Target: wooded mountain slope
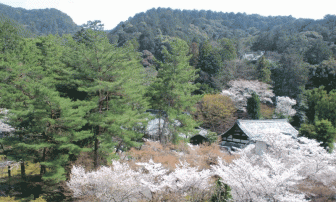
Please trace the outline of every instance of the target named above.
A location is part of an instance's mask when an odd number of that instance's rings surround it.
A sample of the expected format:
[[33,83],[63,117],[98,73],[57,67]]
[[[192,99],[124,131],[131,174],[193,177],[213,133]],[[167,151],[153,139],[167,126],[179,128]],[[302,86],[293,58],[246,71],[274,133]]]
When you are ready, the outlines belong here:
[[50,9],[36,9],[28,10],[21,8],[15,8],[0,3],[0,15],[4,15],[4,16],[16,21],[21,24],[28,30],[32,32],[32,34],[40,35],[57,34],[61,35],[66,34],[72,34],[79,30],[79,26],[74,23],[70,16],[54,8]]

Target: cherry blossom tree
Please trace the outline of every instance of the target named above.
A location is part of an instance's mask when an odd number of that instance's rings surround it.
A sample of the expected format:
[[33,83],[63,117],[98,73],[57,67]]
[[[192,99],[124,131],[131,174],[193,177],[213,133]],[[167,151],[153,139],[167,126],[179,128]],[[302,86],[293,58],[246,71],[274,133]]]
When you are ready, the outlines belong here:
[[142,178],[142,173],[132,170],[127,163],[121,163],[117,161],[113,161],[113,168],[105,167],[101,167],[98,171],[90,172],[86,173],[83,167],[79,167],[73,166],[71,173],[71,180],[67,184],[70,189],[74,192],[74,197],[79,197],[94,196],[99,199],[103,201],[124,201],[129,199],[134,198],[138,199],[140,196],[140,192],[145,188],[140,181]]
[[230,186],[232,190],[232,195],[235,200],[242,201],[246,200],[259,201],[278,200],[281,198],[292,201],[304,201],[304,195],[290,192],[291,186],[298,180],[304,179],[298,175],[298,171],[302,164],[298,164],[290,168],[286,168],[285,163],[282,163],[281,160],[275,159],[266,154],[262,156],[262,164],[259,165],[254,162],[255,159],[249,159],[246,155],[242,155],[239,159],[235,160],[232,164],[227,164],[220,159],[219,160],[219,165],[213,166],[213,170],[221,177],[222,181]]
[[[171,192],[186,196],[191,195],[196,192],[205,192],[211,188],[210,178],[213,176],[220,176],[222,183],[230,186],[232,196],[234,201],[271,201],[284,202],[291,201],[295,202],[308,201],[307,197],[311,193],[299,189],[298,185],[308,179],[326,186],[336,193],[336,152],[329,153],[321,146],[319,142],[303,137],[296,138],[278,131],[264,129],[256,132],[261,135],[254,139],[255,142],[264,142],[266,145],[259,154],[260,148],[257,148],[259,144],[251,144],[244,148],[233,153],[240,157],[234,160],[229,164],[219,158],[217,165],[212,165],[210,169],[199,170],[197,167],[190,167],[188,163],[180,161],[175,170],[169,170],[164,168],[162,164],[152,162],[154,161],[136,163],[137,169],[131,169],[127,163],[121,163],[117,161],[113,161],[113,168],[103,167],[100,170],[86,173],[82,167],[73,167],[71,177],[68,185],[74,192],[74,197],[85,196],[94,196],[103,201],[121,201],[128,200],[132,198],[137,199],[144,198],[148,200],[155,194]],[[145,196],[143,190],[147,190],[151,193]]]
[[185,162],[181,162],[173,172],[169,172],[169,170],[164,168],[161,163],[155,163],[151,160],[147,163],[135,163],[142,167],[134,171],[125,163],[121,163],[117,161],[113,161],[113,169],[104,166],[97,171],[85,173],[84,168],[74,166],[72,170],[71,179],[67,184],[74,193],[74,197],[93,196],[103,201],[124,201],[127,199],[134,199],[147,198],[150,196],[146,196],[142,193],[148,188],[152,193],[165,192],[173,192],[185,195],[195,192],[195,191],[200,192],[208,190],[211,186],[209,182],[211,175],[210,170],[206,170],[198,171],[198,168],[194,167],[189,167],[189,164]]
[[229,82],[229,84],[230,88],[222,91],[222,94],[228,96],[232,99],[235,104],[236,108],[241,110],[246,111],[247,101],[247,99],[251,97],[252,93],[255,92],[259,97],[261,102],[264,103],[269,103],[273,104],[272,97],[276,96],[275,95],[271,89],[271,85],[261,82],[257,80],[233,80]]
[[263,135],[262,141],[267,142],[267,148],[262,155],[256,155],[257,150],[256,145],[250,145],[243,149],[238,149],[237,153],[241,158],[234,160],[232,164],[227,164],[220,159],[218,161],[218,165],[212,166],[213,171],[222,178],[222,182],[227,184],[231,187],[233,198],[238,201],[246,200],[259,201],[305,201],[305,193],[300,193],[296,185],[306,179],[311,179],[328,186],[332,189],[336,191],[335,183],[336,181],[336,153],[329,154],[318,142],[302,137],[296,139],[288,135],[281,134],[281,131],[269,131],[266,130],[258,132]]
[[296,110],[291,107],[295,105],[296,105],[296,100],[292,99],[288,97],[282,96],[277,96],[276,99],[276,107],[275,112],[276,114],[280,114],[287,117],[290,116],[294,116],[296,114]]
[[149,173],[146,178],[142,179],[142,183],[146,185],[150,188],[152,192],[163,191],[168,191],[182,194],[186,194],[190,191],[194,191],[194,189],[200,191],[209,189],[211,185],[210,186],[209,180],[212,175],[210,170],[204,170],[198,171],[198,167],[189,167],[189,164],[186,162],[180,162],[174,171],[168,174],[167,170],[164,169],[161,164],[157,164],[150,160],[149,163],[137,163],[137,165],[142,165]]
[[296,111],[291,107],[296,105],[296,100],[288,97],[282,96],[276,96],[275,95],[272,90],[272,86],[266,83],[261,82],[257,80],[233,80],[229,82],[230,88],[222,90],[222,95],[229,96],[235,104],[236,108],[246,112],[247,100],[251,97],[254,91],[259,97],[261,103],[268,104],[274,104],[272,100],[275,97],[276,99],[276,108],[275,112],[278,116],[282,115],[288,118],[295,115]]

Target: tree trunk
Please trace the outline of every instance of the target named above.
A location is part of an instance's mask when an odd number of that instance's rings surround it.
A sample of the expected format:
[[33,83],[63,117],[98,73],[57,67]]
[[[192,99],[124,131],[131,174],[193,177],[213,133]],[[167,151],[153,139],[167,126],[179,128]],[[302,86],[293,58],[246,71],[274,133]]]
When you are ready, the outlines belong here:
[[[46,169],[45,165],[41,165],[40,173],[41,179],[43,175],[44,174],[46,173]],[[45,162],[46,156],[45,157],[46,153],[45,155],[46,151],[46,150],[44,147],[43,150],[42,162]]]
[[26,180],[25,167],[25,162],[23,161],[20,163],[21,167],[21,178],[24,180]]
[[101,131],[101,126],[98,126],[98,130],[95,134],[94,151],[94,168],[97,169],[98,167],[98,153],[99,143],[98,136],[100,135]]
[[8,187],[9,187],[7,195],[11,190],[11,167],[12,166],[8,165]]
[[159,126],[158,130],[160,143],[163,144],[162,134],[160,128],[161,130],[161,112],[159,112]]
[[[98,167],[98,153],[99,143],[98,136],[102,135],[101,134],[102,128],[100,125],[97,128],[96,132],[95,130],[94,147],[94,169],[97,169]],[[99,102],[98,104],[99,114],[102,114],[103,106],[103,95],[101,90],[99,90]],[[99,68],[99,73],[101,70],[99,66]],[[101,81],[103,80],[101,79],[100,79]]]

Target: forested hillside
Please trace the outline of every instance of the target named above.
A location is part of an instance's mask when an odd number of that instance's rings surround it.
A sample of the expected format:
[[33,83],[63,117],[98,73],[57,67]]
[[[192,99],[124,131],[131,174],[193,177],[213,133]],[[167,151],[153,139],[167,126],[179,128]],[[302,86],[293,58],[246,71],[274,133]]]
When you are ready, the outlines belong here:
[[202,11],[190,10],[175,10],[168,8],[162,8],[154,9],[154,8],[145,12],[139,13],[125,22],[121,22],[117,27],[112,30],[109,37],[112,41],[122,45],[126,41],[136,37],[139,40],[140,50],[148,50],[154,53],[155,47],[155,38],[160,35],[166,35],[178,37],[189,42],[193,40],[201,41],[208,40],[217,40],[223,38],[227,38],[234,39],[251,36],[254,36],[260,33],[271,29],[276,26],[294,22],[296,19],[292,17],[284,17],[280,16],[276,17],[266,17],[258,15],[250,15],[239,13],[226,13],[201,10]]
[[[335,42],[334,34],[336,16],[328,15],[321,20],[305,19],[296,19],[290,16],[261,16],[256,14],[250,15],[243,13],[226,13],[201,10],[202,11],[192,10],[175,10],[168,8],[154,8],[145,12],[139,13],[120,24],[110,32],[110,40],[121,45],[126,41],[136,37],[140,46],[139,51],[148,50],[155,54],[157,44],[155,39],[161,35],[166,35],[180,38],[189,42],[194,40],[201,42],[207,40],[216,41],[223,38],[236,39],[240,39],[254,36],[258,36],[258,43],[254,44],[252,50],[267,50],[283,52],[287,47],[290,39],[298,38],[298,33],[304,33],[308,31],[318,32],[315,38],[321,36],[324,41]],[[314,37],[314,33],[305,37]],[[286,40],[284,44],[282,40]]]
[[[162,45],[167,46],[167,40],[172,37],[178,37],[188,42],[192,56],[190,64],[200,70],[197,82],[207,85],[211,89],[220,90],[227,86],[228,81],[234,79],[257,79],[259,74],[256,70],[267,66],[268,71],[272,71],[272,81],[286,77],[282,72],[288,67],[292,71],[291,78],[300,85],[294,85],[289,82],[281,87],[275,82],[274,90],[280,95],[287,95],[291,97],[298,95],[298,90],[292,89],[296,86],[305,86],[309,88],[321,86],[321,68],[328,68],[319,64],[336,55],[335,36],[336,15],[326,15],[322,20],[302,19],[296,19],[290,16],[272,16],[266,17],[258,15],[237,14],[208,11],[175,10],[168,8],[154,8],[143,13],[139,13],[125,22],[121,23],[108,34],[110,42],[121,46],[128,41],[137,41],[137,50],[143,53],[143,65],[147,67],[155,63],[153,57],[163,62],[162,53]],[[234,59],[242,59],[246,53],[256,52],[265,51],[265,60],[263,64],[257,65]],[[333,85],[333,75],[331,70],[327,70],[329,76],[325,76],[327,86]],[[284,68],[276,68],[277,64],[281,64]],[[208,89],[204,85],[203,90]]]
[[[335,58],[336,16],[328,15],[321,20],[297,19],[290,17],[266,17],[255,15],[178,10],[161,8],[149,10],[121,23],[110,32],[106,32],[100,21],[89,21],[78,29],[69,17],[54,9],[28,11],[4,6],[3,12],[11,18],[3,17],[0,21],[0,101],[2,128],[0,142],[0,194],[13,197],[17,200],[28,201],[41,197],[48,201],[73,201],[81,197],[89,201],[112,201],[113,196],[130,197],[129,190],[150,187],[154,199],[172,201],[222,201],[230,198],[260,201],[272,200],[287,201],[304,200],[327,201],[336,194],[335,163],[336,117],[336,63]],[[278,131],[263,131],[267,135],[274,135],[269,141],[270,156],[256,157],[250,146],[237,156],[222,152],[220,135],[231,127],[237,119],[287,119],[299,132],[300,138],[292,139]],[[232,177],[227,175],[228,169],[217,157],[236,161],[232,169],[249,175]],[[196,149],[188,143],[196,135],[202,136],[210,145]],[[256,181],[248,181],[255,176],[268,184],[250,194],[245,185],[254,190]],[[135,163],[148,162],[140,164],[148,170],[133,172]],[[262,173],[255,173],[256,166],[263,165]],[[177,165],[178,160],[188,160],[192,167],[186,163]],[[158,178],[167,179],[170,184],[162,184]],[[37,35],[21,34],[30,29]],[[216,184],[206,180],[211,177],[217,180]],[[113,161],[114,171],[101,166],[111,166]],[[159,162],[170,168],[169,172],[162,167]],[[155,130],[149,128],[150,122],[155,124]],[[316,188],[317,184],[323,191],[322,195]],[[152,144],[150,138],[160,140]],[[289,185],[295,192],[288,193]],[[302,186],[294,185],[299,179]],[[171,188],[167,196],[166,186]],[[249,166],[240,171],[243,165]],[[231,187],[235,194],[230,194]]]
[[269,30],[278,25],[290,23],[296,20],[292,17],[266,17],[255,14],[254,15],[250,15],[239,13],[226,13],[209,11],[201,10],[203,11],[191,10],[175,10],[168,8],[162,8],[154,9],[154,8],[145,12],[139,13],[125,22],[120,23],[116,28],[111,31],[112,34],[118,34],[122,37],[124,35],[135,34],[138,32],[144,34],[145,30],[154,37],[159,34],[159,30],[163,35],[178,36],[186,40],[192,40],[192,37],[198,37],[202,39],[211,39],[216,40],[224,37],[229,38],[237,38],[251,35],[255,35],[259,32]]
[[81,29],[73,21],[70,16],[56,9],[38,9],[28,10],[21,8],[15,8],[0,3],[0,15],[5,15],[3,16],[14,20],[21,24],[26,29],[32,32],[32,34],[40,35],[57,34],[61,35],[66,34],[72,34]]

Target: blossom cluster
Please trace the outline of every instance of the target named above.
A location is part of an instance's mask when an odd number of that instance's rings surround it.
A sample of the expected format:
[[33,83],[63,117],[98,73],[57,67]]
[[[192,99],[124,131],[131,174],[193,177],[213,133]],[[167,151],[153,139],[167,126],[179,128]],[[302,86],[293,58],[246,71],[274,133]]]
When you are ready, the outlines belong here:
[[[242,197],[250,197],[257,201],[267,201],[266,199],[270,199],[281,201],[305,201],[304,197],[306,193],[301,193],[296,189],[296,185],[306,179],[312,180],[319,184],[327,186],[336,193],[336,189],[335,185],[336,179],[336,152],[330,154],[316,141],[304,137],[294,138],[292,136],[281,134],[281,131],[268,131],[265,128],[263,137],[267,145],[267,149],[263,155],[256,155],[256,150],[255,145],[250,145],[242,150],[238,150],[237,154],[241,155],[241,158],[233,162],[230,166],[224,165],[214,166],[218,174],[224,182],[232,186],[233,194],[238,200]],[[244,179],[243,185],[237,185],[238,180],[227,176],[230,172],[239,173],[244,173],[245,177],[239,179]],[[251,179],[259,179],[254,181]],[[218,171],[223,170],[223,172]]]
[[[196,167],[191,167],[188,163],[180,161],[175,170],[171,171],[167,169],[160,164],[152,161],[135,163],[139,167],[135,170],[130,169],[127,163],[121,163],[117,161],[113,161],[113,168],[103,167],[97,171],[86,173],[83,168],[77,167],[73,167],[71,178],[67,185],[74,191],[75,197],[89,195],[93,195],[104,201],[123,201],[127,199],[145,197],[144,190],[149,190],[151,194],[163,192],[175,192],[184,195],[189,193],[193,190],[207,190],[211,188],[210,178],[214,176],[219,176],[222,182],[230,186],[232,190],[232,196],[234,201],[304,201],[308,201],[306,193],[299,190],[297,185],[307,179],[313,180],[317,183],[327,186],[336,193],[336,155],[335,151],[330,154],[317,142],[304,137],[294,138],[291,136],[283,134],[279,131],[275,131],[264,130],[258,132],[263,133],[264,141],[267,146],[261,155],[257,154],[256,149],[256,145],[252,144],[233,153],[240,157],[228,163],[218,157],[218,165],[211,165],[211,169],[206,169],[200,170]],[[152,196],[146,196],[148,201]]]
[[292,109],[292,106],[296,105],[296,100],[292,99],[288,97],[281,96],[277,96],[276,99],[276,107],[275,112],[278,113],[282,114],[286,116],[294,116],[296,112],[296,110]]
[[113,161],[113,168],[106,167],[102,167],[98,170],[93,172],[86,173],[84,167],[79,167],[73,166],[71,174],[71,180],[67,184],[70,189],[73,190],[74,197],[93,196],[103,201],[123,201],[130,198],[138,196],[139,191],[140,191],[145,187],[139,182],[142,178],[141,173],[135,171],[131,169],[127,163],[121,163],[117,161]]
[[161,163],[155,163],[151,160],[147,163],[135,163],[141,167],[135,171],[129,168],[128,163],[121,163],[117,161],[113,161],[113,168],[103,167],[96,171],[86,173],[82,167],[73,167],[70,181],[67,184],[70,189],[74,191],[74,197],[93,196],[104,201],[123,201],[131,199],[149,198],[144,193],[149,189],[151,193],[156,193],[161,191],[178,193],[186,195],[189,191],[194,189],[201,190],[207,190],[211,186],[209,182],[211,175],[210,170],[204,170],[198,171],[198,168],[192,167],[191,168],[187,162],[180,162],[175,171],[171,172],[163,167]]
[[239,109],[246,111],[247,101],[247,100],[251,96],[254,91],[259,97],[261,102],[264,103],[272,103],[273,105],[272,97],[274,97],[275,96],[273,92],[270,88],[271,88],[271,85],[261,82],[257,80],[233,80],[229,82],[229,84],[230,88],[222,91],[222,94],[228,96],[232,99],[235,104],[235,106]]

